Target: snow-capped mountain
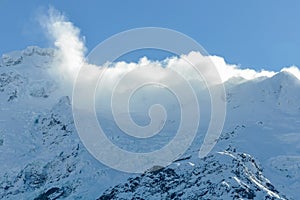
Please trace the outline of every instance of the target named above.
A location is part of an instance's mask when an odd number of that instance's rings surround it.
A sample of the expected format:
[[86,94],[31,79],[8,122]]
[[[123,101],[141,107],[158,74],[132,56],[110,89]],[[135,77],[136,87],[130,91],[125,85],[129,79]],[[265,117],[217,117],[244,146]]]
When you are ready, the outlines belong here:
[[[10,53],[2,56],[0,63],[0,118],[0,199],[7,199],[159,199],[299,199],[298,192],[300,185],[300,80],[292,74],[287,72],[280,72],[270,78],[262,77],[251,80],[246,80],[239,78],[233,78],[225,82],[226,92],[227,112],[225,126],[216,146],[208,156],[202,159],[198,157],[199,148],[203,139],[203,135],[199,135],[181,158],[173,162],[170,166],[163,168],[154,165],[157,170],[150,170],[142,174],[130,174],[117,171],[102,164],[90,155],[80,140],[74,124],[71,105],[71,98],[61,90],[61,86],[50,74],[51,66],[59,57],[55,50],[36,47],[29,47],[24,50]],[[111,133],[110,139],[122,146],[130,146],[126,139],[119,134],[119,130],[112,129],[113,123],[109,117],[103,117],[104,123]],[[163,138],[154,139],[151,144],[162,145],[174,136],[166,134]],[[172,132],[176,127],[176,118],[169,121],[171,125],[167,132]],[[199,132],[203,132],[208,127],[200,127]],[[144,144],[136,148],[145,148]],[[146,121],[139,117],[141,123]]]

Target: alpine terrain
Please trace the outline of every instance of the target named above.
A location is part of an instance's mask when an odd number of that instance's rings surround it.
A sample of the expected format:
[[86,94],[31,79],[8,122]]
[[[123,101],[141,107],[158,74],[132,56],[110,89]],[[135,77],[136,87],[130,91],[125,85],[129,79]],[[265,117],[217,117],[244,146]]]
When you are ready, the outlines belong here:
[[[300,84],[299,75],[284,70],[269,76],[262,76],[252,79],[246,79],[236,76],[225,81],[227,112],[223,131],[212,151],[203,158],[199,158],[198,153],[206,131],[210,113],[209,105],[200,105],[201,121],[197,135],[192,144],[182,156],[166,167],[156,166],[140,174],[125,173],[111,168],[98,161],[90,154],[81,141],[76,129],[72,113],[72,95],[63,89],[64,85],[52,74],[53,65],[61,59],[56,50],[36,47],[28,47],[24,50],[4,54],[0,61],[0,199],[28,199],[43,200],[66,199],[97,199],[101,200],[118,199],[299,199],[300,177]],[[113,143],[127,150],[145,152],[160,148],[174,137],[180,120],[173,106],[178,102],[169,94],[165,94],[158,88],[153,91],[136,94],[136,100],[132,102],[132,118],[140,125],[148,125],[147,108],[154,103],[161,102],[167,109],[169,115],[161,136],[150,138],[149,141],[140,140],[133,142],[117,128],[112,117],[107,110],[98,113],[98,118],[109,138]],[[209,102],[209,93],[199,86],[198,98],[203,102]],[[95,105],[96,109],[100,109],[104,105]],[[197,83],[193,82],[193,87],[197,89]],[[156,92],[157,96],[147,97]]]

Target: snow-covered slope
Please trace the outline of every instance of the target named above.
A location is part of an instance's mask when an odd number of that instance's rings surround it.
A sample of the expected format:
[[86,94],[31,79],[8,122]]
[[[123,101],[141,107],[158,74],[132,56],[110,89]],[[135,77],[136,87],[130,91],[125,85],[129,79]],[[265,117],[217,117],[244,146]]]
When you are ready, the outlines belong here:
[[[58,85],[49,74],[48,70],[53,60],[54,50],[42,49],[35,47],[30,47],[23,51],[5,55],[0,68],[1,79],[0,102],[1,106],[0,121],[0,161],[1,165],[0,176],[0,199],[35,199],[33,198],[47,199],[46,196],[51,196],[50,200],[58,197],[66,197],[73,199],[84,197],[95,197],[101,193],[108,185],[118,183],[124,175],[116,171],[110,169],[102,165],[87,152],[81,143],[74,126],[69,97],[60,96],[62,95]],[[115,176],[119,178],[115,180],[112,176]]]
[[[233,130],[233,138],[228,140],[231,145],[238,147],[240,151],[246,152],[256,157],[263,166],[265,175],[266,175],[284,191],[297,199],[300,180],[299,173],[299,155],[300,119],[300,81],[294,75],[287,72],[280,72],[274,76],[266,79],[247,82],[236,86],[228,90],[228,101],[227,126],[236,124],[245,126],[237,130]],[[227,146],[227,142],[220,142]]]
[[[76,199],[139,199],[155,199],[159,198],[168,199],[254,199],[299,199],[298,192],[300,185],[300,80],[288,72],[280,72],[270,78],[260,78],[248,81],[238,78],[230,79],[225,83],[227,96],[227,113],[225,126],[221,136],[213,151],[205,159],[198,159],[198,153],[204,134],[199,134],[195,141],[183,156],[168,167],[155,171],[150,171],[140,175],[136,175],[119,172],[103,165],[89,154],[81,142],[75,128],[72,116],[70,97],[65,96],[56,80],[49,73],[50,66],[57,58],[55,50],[35,47],[29,47],[24,50],[3,55],[0,61],[0,178],[0,199],[57,199],[61,198]],[[104,116],[102,120],[111,134],[110,138],[116,144],[132,150],[150,150],[144,148],[148,145],[131,146],[127,138],[122,136],[119,130],[114,128],[109,116]],[[175,118],[168,121],[169,125],[165,132],[164,137],[153,138],[151,142],[153,148],[162,146],[174,136],[172,133],[177,127]],[[135,113],[140,123],[145,124],[148,119],[140,118],[140,113]],[[201,125],[198,133],[204,133],[207,127]]]

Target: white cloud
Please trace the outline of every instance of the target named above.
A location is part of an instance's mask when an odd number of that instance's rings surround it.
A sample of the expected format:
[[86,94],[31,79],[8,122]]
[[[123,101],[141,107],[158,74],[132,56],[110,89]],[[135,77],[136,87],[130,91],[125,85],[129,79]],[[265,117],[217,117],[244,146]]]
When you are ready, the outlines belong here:
[[258,71],[252,69],[246,68],[248,69],[243,69],[239,68],[239,66],[231,64],[227,64],[224,59],[224,58],[217,56],[210,56],[210,57],[215,64],[218,70],[223,82],[224,82],[230,79],[230,78],[239,77],[243,78],[247,80],[251,80],[260,77],[271,77],[277,73],[273,71],[268,71],[264,70]]
[[54,77],[59,80],[63,83],[65,87],[73,86],[73,82],[80,68],[84,62],[84,53],[86,49],[84,43],[83,39],[80,35],[80,30],[71,23],[66,18],[63,14],[51,7],[50,6],[47,16],[41,16],[40,23],[45,30],[48,36],[54,44],[57,49],[57,56],[58,60],[53,63],[52,71],[51,72]]
[[[118,62],[113,64],[113,67],[106,70],[104,79],[110,86],[106,88],[111,88],[124,74],[138,68],[147,68],[147,73],[143,73],[141,69],[139,76],[134,77],[137,79],[144,79],[148,77],[154,77],[157,79],[169,78],[168,70],[174,70],[186,79],[189,80],[199,79],[201,77],[195,71],[191,65],[187,63],[187,60],[192,60],[196,62],[198,66],[201,66],[201,70],[206,77],[215,78],[217,74],[212,69],[216,67],[223,82],[235,77],[241,77],[248,80],[254,79],[260,77],[270,77],[276,74],[276,72],[263,70],[259,71],[251,69],[242,69],[237,65],[226,63],[223,57],[215,56],[204,56],[197,52],[190,52],[189,54],[178,57],[167,58],[163,61],[151,61],[145,57],[141,58],[138,63],[134,63]],[[47,18],[42,18],[41,23],[53,41],[55,46],[58,50],[58,60],[53,64],[52,73],[57,79],[61,80],[65,87],[73,86],[74,81],[80,69],[83,65],[91,67],[96,67],[85,63],[84,55],[86,50],[83,39],[80,35],[80,30],[69,21],[59,12],[52,8],[50,8]],[[300,79],[300,73],[298,68],[294,66],[282,69],[282,71],[287,71],[293,74]],[[103,68],[101,66],[95,69],[95,73],[100,73]],[[173,84],[179,84],[174,82]]]

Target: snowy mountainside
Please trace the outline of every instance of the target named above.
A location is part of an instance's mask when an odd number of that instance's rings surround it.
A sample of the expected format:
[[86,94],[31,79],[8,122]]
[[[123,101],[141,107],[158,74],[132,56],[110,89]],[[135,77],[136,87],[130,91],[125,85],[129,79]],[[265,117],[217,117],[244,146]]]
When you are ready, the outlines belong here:
[[[271,78],[261,78],[250,81],[235,79],[225,82],[227,97],[227,115],[224,129],[213,154],[200,161],[197,157],[197,150],[200,144],[196,142],[190,147],[181,160],[169,167],[156,172],[144,174],[107,190],[99,199],[215,199],[298,199],[299,178],[299,165],[300,109],[300,81],[294,75],[287,72],[280,72]],[[187,176],[179,168],[184,168],[185,172],[198,167],[203,170],[207,160],[210,160],[212,166],[218,166],[223,170],[216,170],[212,173],[204,173],[199,177],[194,177],[194,173],[190,171]],[[198,184],[198,187],[194,188],[198,181],[208,181],[215,180],[219,181],[211,190],[207,184],[205,189]],[[249,163],[240,158],[245,156],[254,162],[250,165],[255,166],[255,171],[248,172]],[[226,156],[233,156],[229,159],[238,159],[240,163],[239,167],[230,165],[236,161],[228,161]],[[251,174],[261,174],[263,178],[255,177],[259,180],[265,179],[269,181],[261,182],[255,180]],[[240,171],[239,175],[246,181],[239,181],[233,169]],[[222,188],[222,180],[228,184],[227,193]],[[219,166],[219,160],[227,161]],[[243,186],[247,186],[247,192],[243,192]],[[168,175],[173,177],[174,181],[168,179]],[[168,174],[171,169],[174,174]],[[227,171],[223,169],[232,169]],[[195,178],[195,182],[191,181]],[[165,189],[168,185],[169,189]]]
[[299,171],[299,160],[300,114],[300,81],[293,74],[286,72],[280,72],[270,78],[256,80],[243,83],[233,87],[227,90],[228,105],[228,110],[226,124],[231,125],[235,124],[240,127],[236,130],[232,126],[227,132],[225,125],[224,133],[231,133],[228,140],[219,142],[219,146],[228,145],[228,141],[230,145],[237,147],[239,151],[246,152],[257,158],[264,169],[264,174],[269,177],[273,184],[277,184],[280,189],[288,194],[292,194],[294,199],[298,199],[298,190],[300,182]]
[[[36,198],[44,199],[49,195],[52,199],[60,197],[67,197],[71,199],[81,198],[87,196],[95,197],[111,183],[117,183],[122,179],[123,175],[102,165],[91,156],[85,149],[81,143],[74,126],[69,96],[64,98],[58,90],[58,85],[49,75],[47,70],[53,59],[53,50],[43,49],[36,47],[30,47],[22,52],[17,52],[4,56],[0,69],[1,73],[1,87],[0,96],[1,100],[0,127],[0,137],[1,141],[0,150],[1,155],[0,160],[1,165],[0,194],[0,199],[32,199]],[[109,175],[120,174],[116,180]],[[94,190],[89,186],[95,185]],[[107,185],[102,185],[104,181]]]
[[[140,175],[122,173],[105,166],[91,156],[82,144],[76,131],[72,116],[71,101],[60,89],[58,84],[49,73],[53,60],[58,59],[55,50],[36,47],[28,47],[27,49],[3,55],[0,64],[0,170],[0,199],[7,199],[108,199],[112,198],[119,199],[154,199],[158,197],[168,199],[215,199],[298,199],[298,189],[300,185],[300,145],[300,80],[288,72],[280,72],[270,78],[260,78],[248,81],[237,78],[229,80],[225,84],[227,96],[227,114],[224,129],[213,151],[204,159],[198,159],[198,153],[206,126],[199,129],[200,135],[181,158],[166,168]],[[109,137],[117,144],[131,146],[116,130],[111,128],[113,122],[104,117],[104,125],[117,137]],[[174,134],[167,134],[162,137],[154,138],[152,144],[160,145],[164,144],[172,138]],[[166,133],[174,132],[176,121],[176,118],[169,120],[170,127],[166,129]],[[139,118],[143,125],[148,119]]]

